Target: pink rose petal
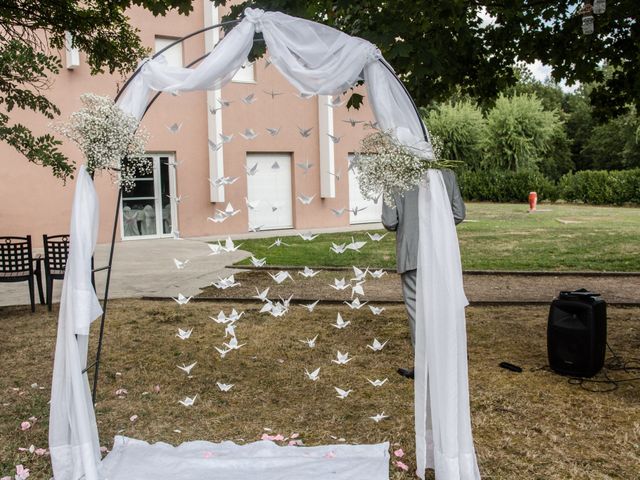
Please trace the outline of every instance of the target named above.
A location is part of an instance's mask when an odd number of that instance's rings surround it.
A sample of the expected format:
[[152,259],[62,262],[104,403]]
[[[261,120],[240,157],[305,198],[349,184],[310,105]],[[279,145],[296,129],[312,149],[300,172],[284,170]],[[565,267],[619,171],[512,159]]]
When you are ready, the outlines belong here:
[[404,452],[401,447],[393,452],[396,457],[400,458],[404,456]]
[[37,448],[34,453],[39,456],[43,456],[47,454],[47,450],[42,448]]
[[0,478],[0,480],[14,480],[11,477],[7,476]]
[[293,439],[295,439],[299,437],[299,433],[294,433],[292,434],[291,434],[290,438]]
[[155,385],[154,388],[154,392],[156,393],[160,393],[160,385]]
[[109,451],[107,447],[105,446],[101,446],[100,448],[100,452],[103,453],[107,453]]
[[138,415],[134,415],[130,417],[130,421],[133,422],[134,422],[139,419]]
[[29,417],[28,421],[29,420],[34,423],[38,420],[37,417],[33,416],[31,417]]
[[25,431],[31,428],[31,423],[27,421],[23,421],[20,425],[21,430],[24,431]]
[[16,466],[16,480],[24,480],[28,478],[30,474],[28,469],[24,468],[22,464]]
[[335,452],[331,451],[324,455],[324,458],[330,459],[335,458],[336,455]]
[[282,441],[286,438],[281,434],[278,434],[273,437],[273,439],[276,441]]
[[393,464],[398,468],[406,472],[407,470],[408,472],[409,468],[406,464],[401,461],[394,461]]

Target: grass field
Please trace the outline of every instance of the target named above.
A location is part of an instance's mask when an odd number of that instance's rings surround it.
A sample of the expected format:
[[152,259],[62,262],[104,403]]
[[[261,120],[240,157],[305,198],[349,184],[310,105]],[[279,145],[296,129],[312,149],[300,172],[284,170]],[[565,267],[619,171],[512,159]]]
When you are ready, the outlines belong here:
[[[412,363],[404,307],[389,306],[382,316],[374,317],[366,308],[354,313],[346,308],[319,305],[311,315],[295,305],[287,315],[278,319],[258,313],[259,304],[244,305],[245,314],[238,323],[237,336],[246,346],[222,359],[213,348],[222,344],[224,328],[206,318],[232,306],[224,303],[192,302],[180,308],[172,301],[113,300],[110,304],[96,414],[102,445],[109,446],[115,434],[176,444],[192,439],[231,440],[242,443],[257,440],[267,428],[287,436],[296,432],[307,446],[339,442],[368,443],[387,441],[406,452],[404,460],[414,471],[413,404],[412,383],[396,375],[395,368]],[[471,405],[475,441],[482,478],[494,480],[636,479],[640,460],[640,393],[637,384],[623,383],[618,390],[607,393],[591,393],[546,370],[545,319],[546,307],[468,308],[468,329]],[[52,359],[57,315],[40,307],[34,316],[24,307],[4,307],[0,309],[0,367],[0,477],[13,474],[16,463],[31,469],[31,480],[48,480],[51,475],[48,457],[17,450],[31,446],[46,448]],[[626,357],[636,356],[640,345],[640,309],[609,309],[609,342],[618,353]],[[338,349],[355,357],[346,367],[330,363]],[[353,325],[340,331],[330,326],[339,310]],[[518,375],[498,368],[498,362],[505,360],[523,366],[524,372]],[[383,351],[374,353],[365,346],[375,337],[389,342]],[[183,342],[175,336],[178,327],[194,327],[191,338]],[[307,381],[303,369],[322,367],[318,382]],[[175,365],[198,361],[190,379]],[[337,399],[333,386],[354,389],[346,400]],[[193,408],[182,407],[177,400],[199,394]],[[221,393],[215,386],[216,381],[236,384],[229,393]],[[365,378],[390,379],[383,387],[373,388]],[[392,467],[391,480],[415,478]],[[298,341],[319,334],[315,350]],[[383,411],[390,417],[376,424],[367,417]],[[38,418],[30,429],[21,432],[20,423],[34,416]],[[123,387],[129,393],[118,399],[116,391]],[[609,373],[616,379],[627,375],[620,372]]]
[[[458,227],[463,268],[469,270],[530,270],[563,271],[640,271],[640,208],[596,207],[564,204],[542,205],[536,214],[528,214],[526,205],[512,204],[470,203],[467,207],[467,221]],[[350,266],[354,264],[375,267],[395,267],[395,238],[391,233],[378,243],[372,242],[364,232],[356,232],[354,238],[369,241],[360,253],[336,254],[330,251],[331,243],[351,242],[351,233],[323,234],[311,242],[305,242],[299,237],[282,238],[292,246],[268,248],[274,239],[246,240],[241,248],[251,252],[258,258],[266,257],[269,265]],[[247,259],[241,264],[250,264]]]

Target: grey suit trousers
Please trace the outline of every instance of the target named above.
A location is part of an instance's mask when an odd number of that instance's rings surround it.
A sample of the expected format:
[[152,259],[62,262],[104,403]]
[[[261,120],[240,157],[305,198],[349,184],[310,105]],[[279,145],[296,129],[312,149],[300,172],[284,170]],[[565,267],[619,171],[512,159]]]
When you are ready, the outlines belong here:
[[412,345],[415,349],[416,312],[416,292],[417,270],[413,269],[414,270],[409,270],[401,274],[401,279],[404,299],[408,317]]

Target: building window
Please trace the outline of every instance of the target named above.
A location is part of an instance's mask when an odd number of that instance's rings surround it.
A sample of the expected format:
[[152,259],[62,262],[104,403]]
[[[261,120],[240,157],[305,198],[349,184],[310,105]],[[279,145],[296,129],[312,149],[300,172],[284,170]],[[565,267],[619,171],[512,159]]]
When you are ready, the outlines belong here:
[[233,82],[242,83],[255,83],[255,72],[254,63],[245,62],[245,63],[237,72],[232,79]]
[[[182,43],[179,43],[162,53],[169,65],[177,67],[183,67]],[[168,46],[177,40],[176,38],[169,37],[155,36],[155,51],[156,53]]]

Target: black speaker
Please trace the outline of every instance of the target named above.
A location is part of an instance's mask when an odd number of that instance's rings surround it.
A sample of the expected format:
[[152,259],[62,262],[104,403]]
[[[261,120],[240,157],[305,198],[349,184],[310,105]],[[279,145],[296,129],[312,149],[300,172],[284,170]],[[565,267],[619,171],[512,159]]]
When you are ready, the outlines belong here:
[[602,369],[605,355],[607,326],[606,303],[598,294],[583,289],[574,291],[563,291],[551,304],[548,320],[547,333],[547,344],[549,364],[552,370],[563,375],[582,377],[592,377]]

